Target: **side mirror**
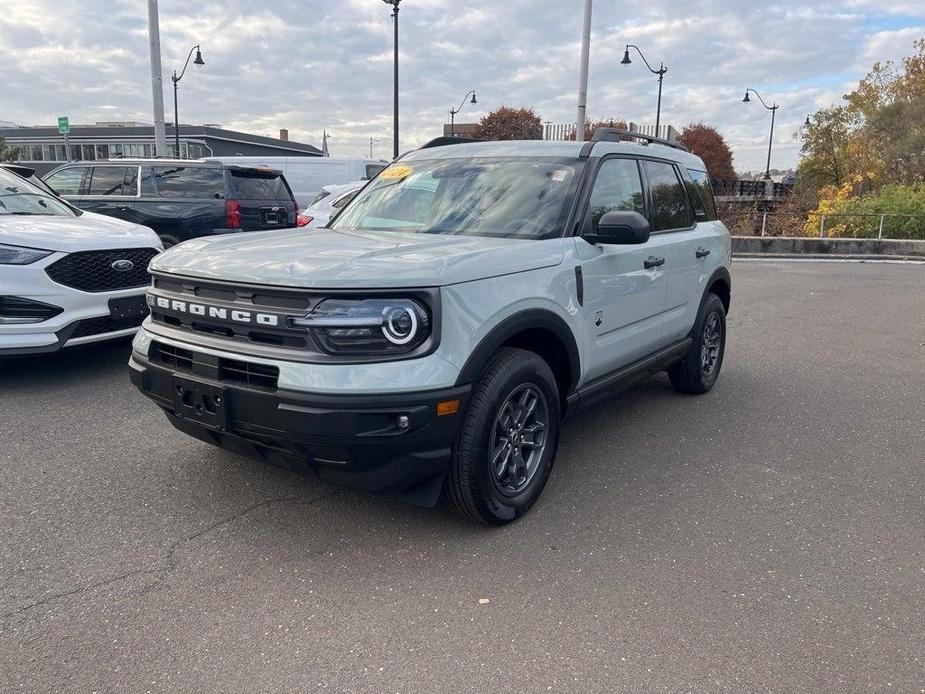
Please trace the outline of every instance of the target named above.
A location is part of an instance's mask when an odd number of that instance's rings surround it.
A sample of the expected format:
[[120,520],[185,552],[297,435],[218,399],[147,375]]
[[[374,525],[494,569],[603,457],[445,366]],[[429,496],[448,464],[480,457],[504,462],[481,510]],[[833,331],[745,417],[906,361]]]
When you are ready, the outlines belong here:
[[591,243],[628,245],[645,243],[650,237],[650,225],[647,219],[637,212],[633,211],[609,211],[602,216],[598,224],[597,233],[584,236]]

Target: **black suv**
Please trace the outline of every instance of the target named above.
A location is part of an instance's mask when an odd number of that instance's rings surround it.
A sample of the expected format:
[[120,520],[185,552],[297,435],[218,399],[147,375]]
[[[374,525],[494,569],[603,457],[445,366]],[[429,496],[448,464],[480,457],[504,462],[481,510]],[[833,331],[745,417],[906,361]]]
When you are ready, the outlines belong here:
[[67,164],[49,173],[44,179],[61,197],[82,209],[119,218],[152,228],[168,247],[192,238],[231,232],[265,230],[295,227],[298,210],[293,194],[282,173],[273,169],[234,166],[211,161],[117,159],[103,162]]

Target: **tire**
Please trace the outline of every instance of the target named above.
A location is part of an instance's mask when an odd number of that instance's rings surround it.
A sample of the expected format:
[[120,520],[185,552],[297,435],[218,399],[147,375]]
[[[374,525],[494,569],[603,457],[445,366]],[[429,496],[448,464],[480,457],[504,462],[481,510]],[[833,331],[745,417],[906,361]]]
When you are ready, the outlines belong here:
[[165,250],[180,243],[180,240],[174,236],[168,234],[159,235],[164,246]]
[[[535,353],[523,349],[505,348],[494,355],[475,384],[467,411],[457,438],[453,456],[443,489],[444,500],[451,510],[467,519],[491,525],[504,525],[524,515],[537,500],[549,477],[558,445],[561,414],[557,383],[549,365]],[[523,418],[523,402],[531,412]],[[495,466],[492,462],[492,451],[497,455]],[[503,441],[511,442],[513,446],[504,446]]]
[[[689,394],[702,394],[708,392],[717,380],[723,361],[726,338],[726,317],[724,305],[719,297],[709,292],[703,302],[696,322],[691,332],[692,344],[682,360],[668,369],[668,373],[671,383],[678,392]],[[710,349],[713,353],[707,354]]]

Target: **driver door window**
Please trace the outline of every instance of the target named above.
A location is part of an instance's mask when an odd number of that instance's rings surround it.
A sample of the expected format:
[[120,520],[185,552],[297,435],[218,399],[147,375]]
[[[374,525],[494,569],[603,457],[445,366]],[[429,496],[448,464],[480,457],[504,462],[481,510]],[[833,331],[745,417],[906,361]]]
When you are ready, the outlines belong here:
[[582,225],[582,235],[596,233],[599,221],[606,212],[615,211],[635,211],[645,216],[645,202],[637,160],[614,158],[604,161],[599,169]]

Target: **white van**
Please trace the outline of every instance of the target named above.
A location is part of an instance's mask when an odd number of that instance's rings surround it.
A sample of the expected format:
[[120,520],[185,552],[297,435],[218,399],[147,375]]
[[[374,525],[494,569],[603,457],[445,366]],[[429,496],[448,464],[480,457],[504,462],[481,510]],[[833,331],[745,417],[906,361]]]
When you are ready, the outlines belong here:
[[387,162],[368,159],[348,159],[306,156],[219,156],[207,158],[228,164],[252,167],[266,167],[282,171],[301,210],[307,208],[323,186],[371,179],[386,166]]

